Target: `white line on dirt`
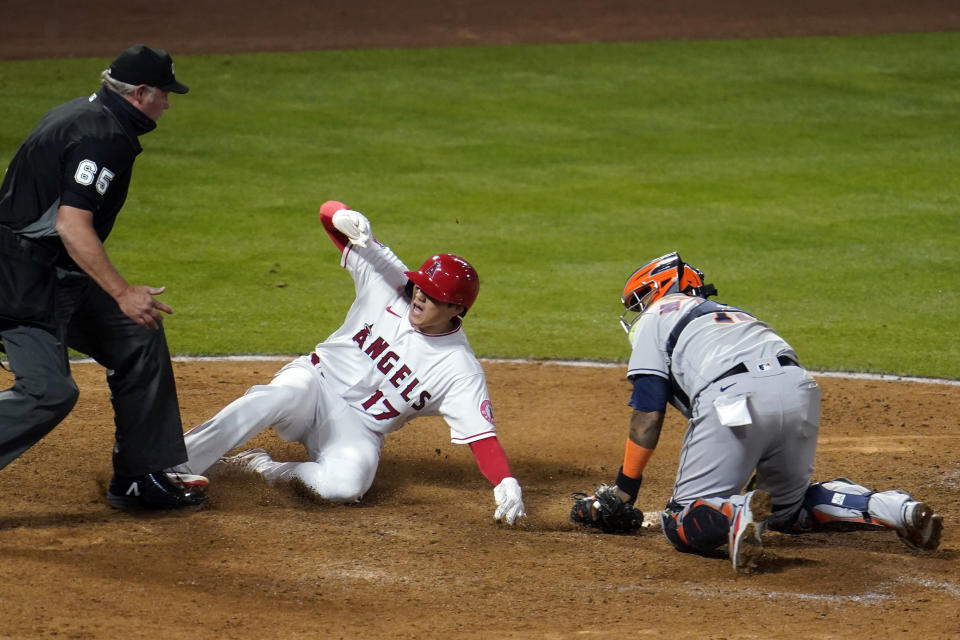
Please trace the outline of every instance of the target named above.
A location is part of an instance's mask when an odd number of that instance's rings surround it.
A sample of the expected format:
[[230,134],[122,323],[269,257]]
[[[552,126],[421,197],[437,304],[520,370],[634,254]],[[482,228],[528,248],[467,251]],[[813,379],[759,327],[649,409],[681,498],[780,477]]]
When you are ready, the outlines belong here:
[[[878,374],[847,372],[832,372],[810,371],[811,375],[818,377],[827,377],[887,381],[897,381],[960,386],[960,380],[941,379]],[[494,358],[480,358],[481,362],[515,364],[537,364],[558,366],[611,368],[626,367],[624,363],[610,363],[590,361],[562,360],[537,360]],[[177,362],[228,361],[288,361],[298,356],[278,355],[268,356],[260,355],[236,355],[232,356],[177,356],[172,359]],[[88,360],[76,360],[76,362],[88,362]]]
[[[828,377],[850,379],[909,382],[960,386],[960,380],[943,379],[877,374],[846,372],[831,372],[809,371],[815,377]],[[231,355],[227,356],[176,356],[171,359],[176,362],[239,362],[274,361],[283,362],[291,360],[299,356],[289,355]],[[611,363],[587,361],[565,360],[537,360],[490,358],[481,358],[480,362],[515,364],[538,364],[554,366],[611,368],[626,367],[624,363]],[[76,363],[92,363],[93,359],[85,358],[70,360]]]

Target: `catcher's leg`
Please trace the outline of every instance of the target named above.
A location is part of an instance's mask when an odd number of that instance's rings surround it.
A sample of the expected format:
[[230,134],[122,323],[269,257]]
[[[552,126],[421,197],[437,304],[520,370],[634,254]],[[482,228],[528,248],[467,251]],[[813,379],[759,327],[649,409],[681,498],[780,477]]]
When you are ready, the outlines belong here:
[[759,556],[761,548],[761,537],[766,519],[770,516],[770,498],[767,492],[760,490],[743,495],[735,495],[726,500],[718,498],[699,499],[685,506],[672,500],[660,516],[664,534],[674,547],[680,551],[705,554],[727,543],[736,568]]
[[[730,496],[739,494],[756,469],[760,480],[758,487],[770,493],[776,503],[790,504],[799,500],[808,485],[816,446],[820,393],[815,382],[799,367],[781,367],[779,375],[756,377],[744,374],[730,378],[731,383],[724,394],[722,384],[713,384],[704,389],[694,402],[693,415],[684,436],[672,498],[684,506],[705,496]],[[737,424],[731,424],[728,416],[722,417],[717,408],[733,398],[741,398],[746,415],[738,414]],[[729,396],[735,388],[737,396]]]
[[672,500],[661,514],[662,529],[669,542],[679,551],[704,554],[709,552],[728,541],[728,535],[733,514],[733,505],[727,501],[718,504],[714,501],[696,500],[685,507]]
[[768,491],[771,495],[773,506],[772,521],[786,519],[795,512],[809,487],[816,451],[820,410],[820,387],[804,371],[793,368],[776,380],[782,383],[779,395],[772,397],[772,402],[757,408],[771,416],[771,422],[778,425],[777,436],[771,443],[757,464],[756,475],[756,487]]
[[[717,384],[708,386],[694,402],[693,415],[684,436],[672,500],[662,517],[663,531],[670,542],[679,550],[704,553],[729,542],[731,526],[746,497],[739,494],[752,472],[781,438],[782,416],[781,382],[770,378],[756,379],[746,375],[736,377],[737,392],[747,399],[750,424],[725,425],[715,407],[725,397]],[[803,478],[801,490],[808,484]],[[793,374],[783,374],[785,380]]]
[[787,533],[801,533],[814,531],[888,528],[893,529],[904,543],[913,548],[932,550],[939,546],[942,530],[942,517],[925,503],[914,500],[910,494],[897,490],[876,492],[844,478],[838,478],[830,481],[811,484],[807,490],[800,506],[788,520],[771,521],[771,528]]

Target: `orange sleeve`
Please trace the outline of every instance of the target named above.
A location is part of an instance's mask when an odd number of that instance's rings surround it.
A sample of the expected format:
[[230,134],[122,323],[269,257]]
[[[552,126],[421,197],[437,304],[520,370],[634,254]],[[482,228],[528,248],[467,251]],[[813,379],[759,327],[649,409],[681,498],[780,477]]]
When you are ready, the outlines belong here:
[[640,478],[643,471],[654,451],[653,449],[649,449],[638,445],[628,438],[626,442],[625,453],[622,468],[624,474],[632,478]]

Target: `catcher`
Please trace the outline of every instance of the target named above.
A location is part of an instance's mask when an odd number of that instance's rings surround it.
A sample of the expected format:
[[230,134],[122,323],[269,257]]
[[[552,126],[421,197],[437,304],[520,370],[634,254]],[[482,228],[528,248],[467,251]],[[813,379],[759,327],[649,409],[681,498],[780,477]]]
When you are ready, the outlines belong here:
[[[663,532],[675,549],[706,555],[726,543],[734,570],[750,572],[762,552],[762,535],[766,527],[785,533],[801,533],[833,528],[890,528],[911,548],[935,551],[942,535],[942,519],[930,506],[899,490],[876,492],[844,478],[810,484],[820,416],[820,390],[814,379],[801,367],[795,351],[767,325],[746,311],[707,299],[718,292],[703,280],[703,275],[673,252],[647,263],[631,275],[623,289],[621,323],[633,348],[626,375],[633,384],[632,415],[624,459],[614,485],[601,485],[592,497],[574,493],[572,521],[607,532],[636,532],[643,517],[633,506],[642,483],[642,472],[657,446],[668,401],[688,419],[673,494],[661,516]],[[751,491],[740,495],[749,480]]]

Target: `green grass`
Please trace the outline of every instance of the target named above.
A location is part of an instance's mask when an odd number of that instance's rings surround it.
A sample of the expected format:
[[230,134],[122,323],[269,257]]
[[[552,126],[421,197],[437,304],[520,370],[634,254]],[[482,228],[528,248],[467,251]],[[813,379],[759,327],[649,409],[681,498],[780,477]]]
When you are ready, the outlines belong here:
[[[172,348],[182,354],[301,353],[336,329],[353,297],[353,288],[314,215],[324,199],[340,199],[370,216],[376,235],[413,267],[436,250],[458,253],[475,263],[484,286],[466,328],[480,356],[624,361],[628,347],[618,323],[620,286],[637,265],[675,248],[721,290],[719,299],[756,312],[791,342],[809,368],[960,378],[960,342],[952,321],[960,314],[960,196],[957,188],[960,33],[892,36],[291,53],[177,57],[177,74],[192,87],[187,96],[175,96],[157,131],[145,136],[128,202],[107,247],[130,281],[169,286],[164,299],[178,311],[166,324]],[[70,96],[90,93],[106,60],[73,59],[0,63],[0,159],[5,160],[45,110]]]

